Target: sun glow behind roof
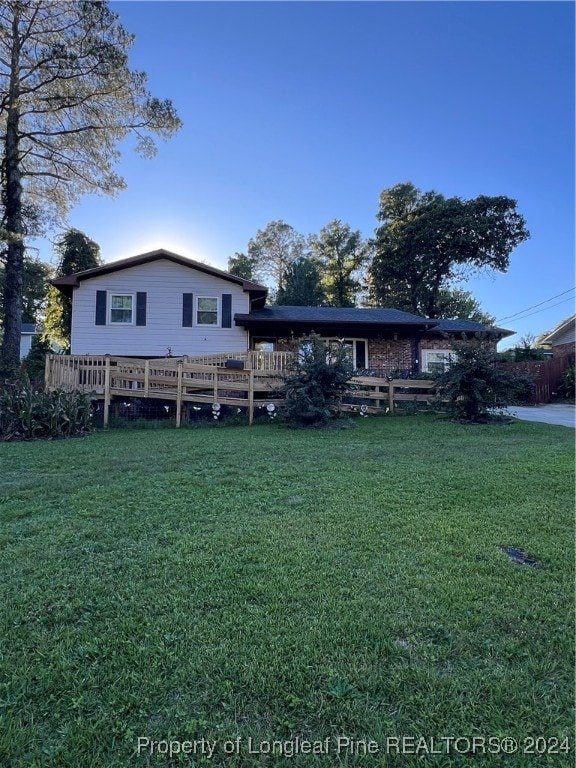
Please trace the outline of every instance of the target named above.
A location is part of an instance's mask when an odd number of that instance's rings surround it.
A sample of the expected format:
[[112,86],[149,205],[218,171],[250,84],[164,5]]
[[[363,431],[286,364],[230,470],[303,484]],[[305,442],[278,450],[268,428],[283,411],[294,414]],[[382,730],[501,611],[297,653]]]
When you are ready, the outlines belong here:
[[199,243],[196,248],[194,243],[180,239],[169,234],[165,234],[151,239],[149,237],[133,238],[127,248],[127,243],[120,247],[117,252],[113,253],[103,254],[105,262],[114,261],[162,249],[195,261],[217,266],[210,258],[206,250]]

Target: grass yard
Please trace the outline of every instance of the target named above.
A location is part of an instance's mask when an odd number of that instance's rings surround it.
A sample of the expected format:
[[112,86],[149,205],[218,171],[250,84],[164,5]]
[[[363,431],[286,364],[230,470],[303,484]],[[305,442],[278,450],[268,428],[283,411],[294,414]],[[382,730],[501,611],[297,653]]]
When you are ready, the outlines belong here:
[[[108,431],[70,441],[0,444],[0,765],[4,768],[122,768],[134,766],[457,766],[570,766],[574,764],[573,702],[574,680],[574,433],[571,429],[521,422],[508,426],[461,426],[426,416],[360,420],[357,428],[331,432],[287,431],[274,424],[245,427]],[[541,562],[537,569],[517,564],[500,550],[501,545],[521,548]],[[514,744],[497,740],[510,736],[518,741],[514,755],[497,752]],[[137,754],[138,736],[151,742]],[[465,750],[474,736],[476,755]]]

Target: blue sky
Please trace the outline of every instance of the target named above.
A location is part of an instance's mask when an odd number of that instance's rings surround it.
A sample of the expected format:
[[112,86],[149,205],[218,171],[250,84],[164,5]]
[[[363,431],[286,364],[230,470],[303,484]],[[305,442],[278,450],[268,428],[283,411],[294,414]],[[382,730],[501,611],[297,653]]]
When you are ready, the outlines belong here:
[[[116,198],[86,197],[71,213],[69,221],[99,243],[106,262],[162,246],[225,269],[228,257],[246,248],[248,240],[271,220],[282,219],[304,234],[317,232],[335,217],[372,236],[380,191],[403,181],[450,196],[504,195],[516,199],[533,237],[513,252],[509,273],[476,278],[465,285],[502,324],[522,334],[550,329],[573,311],[574,263],[574,8],[573,2],[112,2],[125,28],[137,36],[130,65],[148,72],[152,94],[172,99],[185,125],[177,137],[161,145],[153,161],[140,160],[127,147],[119,169],[129,188]],[[506,318],[561,293],[529,317]],[[39,256],[50,259],[49,246]]]

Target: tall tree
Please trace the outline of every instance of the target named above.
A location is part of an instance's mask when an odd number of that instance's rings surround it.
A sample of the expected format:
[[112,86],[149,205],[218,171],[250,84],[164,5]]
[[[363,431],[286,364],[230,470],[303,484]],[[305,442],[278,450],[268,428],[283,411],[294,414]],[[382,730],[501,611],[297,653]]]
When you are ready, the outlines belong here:
[[439,292],[437,303],[438,312],[436,317],[446,319],[466,319],[482,323],[489,326],[495,324],[495,317],[484,311],[477,299],[475,299],[471,292],[456,288],[442,288]]
[[254,260],[255,265],[254,274],[258,280],[271,281],[273,289],[281,291],[284,287],[284,275],[290,264],[306,254],[307,248],[307,241],[305,237],[297,232],[289,225],[280,219],[269,223],[264,230],[258,230],[257,234],[248,242],[248,256]]
[[354,307],[356,303],[356,295],[362,286],[359,280],[359,270],[366,262],[369,255],[370,245],[363,240],[359,231],[352,231],[349,225],[343,223],[339,220],[333,220],[321,230],[319,236],[312,237],[312,248],[315,255],[322,266],[323,276],[323,284],[327,300],[330,306],[339,307]]
[[243,279],[251,281],[255,279],[254,271],[256,268],[256,260],[252,257],[248,256],[245,254],[236,252],[233,257],[228,258],[227,270],[232,274]]
[[[23,267],[22,312],[22,323],[37,323],[41,321],[46,304],[49,281],[53,275],[53,268],[49,265],[36,258],[25,257]],[[5,269],[0,264],[0,308],[3,304],[4,298]]]
[[[55,242],[55,250],[59,257],[59,261],[56,273],[57,277],[69,275],[99,266],[101,262],[99,246],[86,235],[77,229],[69,229]],[[52,285],[48,292],[48,303],[44,325],[44,338],[56,343],[69,352],[71,340],[72,312],[72,298],[65,295]]]
[[529,237],[524,218],[516,211],[516,201],[503,197],[480,196],[470,200],[463,200],[457,197],[446,198],[435,192],[423,193],[412,184],[406,183],[384,190],[381,196],[378,218],[383,224],[376,230],[375,255],[369,269],[370,301],[375,306],[391,306],[435,318],[439,312],[438,302],[441,289],[450,287],[464,276],[486,269],[507,271],[512,250]]
[[45,219],[63,216],[80,195],[90,192],[114,193],[124,188],[124,182],[113,170],[119,155],[117,145],[130,134],[136,137],[136,149],[145,156],[154,155],[153,134],[168,139],[181,125],[170,101],[161,101],[151,96],[146,86],[146,74],[129,69],[128,54],[134,38],[125,31],[106,2],[23,0],[5,0],[0,6],[0,134],[2,162],[0,179],[6,276],[4,304],[4,337],[0,355],[2,366],[9,368],[18,364],[23,267],[25,240],[33,213]]
[[320,306],[325,300],[325,296],[321,282],[321,274],[319,266],[315,260],[303,257],[292,263],[284,273],[283,288],[277,292],[275,304],[279,305],[298,306]]

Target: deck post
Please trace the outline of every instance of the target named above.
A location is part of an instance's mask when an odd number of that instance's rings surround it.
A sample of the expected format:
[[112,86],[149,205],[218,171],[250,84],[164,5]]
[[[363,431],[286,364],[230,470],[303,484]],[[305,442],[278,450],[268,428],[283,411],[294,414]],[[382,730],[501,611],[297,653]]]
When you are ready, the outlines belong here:
[[388,384],[388,392],[389,410],[390,414],[394,414],[394,381],[390,380]]
[[48,390],[50,386],[51,382],[51,373],[53,357],[55,357],[51,354],[47,354],[45,360],[45,370],[44,375],[45,385],[45,389]]
[[147,398],[149,397],[149,386],[150,368],[150,364],[149,360],[145,360],[144,383],[144,397]]
[[176,428],[180,428],[181,424],[182,396],[183,372],[183,364],[180,360],[177,365],[177,387],[176,410]]
[[110,357],[108,353],[105,357],[105,369],[104,392],[104,406],[103,421],[104,427],[108,427],[109,423],[110,397],[111,380]]
[[251,426],[253,422],[254,412],[254,370],[251,368],[249,371],[249,386],[248,397],[249,401],[248,405],[248,409],[249,425]]

